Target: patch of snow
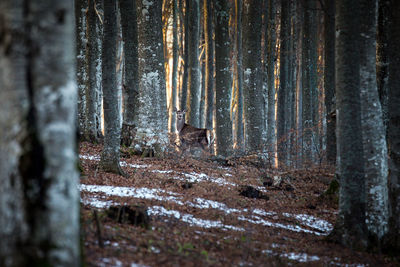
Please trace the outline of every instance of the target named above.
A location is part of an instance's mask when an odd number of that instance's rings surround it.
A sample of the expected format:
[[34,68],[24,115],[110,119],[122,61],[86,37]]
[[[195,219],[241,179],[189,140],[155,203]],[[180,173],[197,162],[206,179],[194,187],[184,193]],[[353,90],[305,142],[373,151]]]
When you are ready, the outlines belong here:
[[205,175],[207,174],[202,173],[198,174],[198,173],[193,172],[191,173],[180,173],[185,176],[189,182],[196,182],[207,181],[215,183],[222,186],[232,186],[236,187],[237,185],[234,183],[229,182],[222,178],[216,178]]
[[291,260],[297,261],[300,262],[306,262],[317,261],[321,259],[317,256],[311,256],[305,253],[296,253],[292,252],[290,253],[286,253],[280,254],[281,257],[285,257]]
[[89,197],[87,198],[81,199],[81,202],[85,205],[89,205],[94,207],[97,208],[101,209],[106,208],[112,205],[117,205],[117,203],[115,203],[112,201],[104,201],[97,199],[99,198],[93,197]]
[[263,219],[257,216],[252,216],[252,219],[246,217],[242,215],[238,217],[239,220],[246,221],[255,224],[260,224],[265,226],[279,228],[296,232],[303,232],[318,235],[325,235],[325,234],[318,232],[306,229],[296,225],[288,225],[280,223],[274,223]]
[[275,212],[268,212],[264,210],[258,209],[254,209],[253,212],[255,214],[263,216],[274,216],[278,214]]
[[173,171],[171,170],[152,170],[153,173],[157,173],[166,174],[173,173]]
[[123,167],[127,167],[125,166],[132,168],[147,168],[150,166],[148,165],[144,165],[146,164],[142,165],[134,164],[126,163],[125,161],[121,161],[120,164]]
[[84,155],[80,154],[79,157],[79,158],[87,160],[98,161],[100,161],[100,156],[98,155]]
[[294,218],[298,220],[302,224],[309,227],[313,228],[322,232],[326,235],[333,230],[333,225],[326,221],[321,219],[319,219],[313,216],[305,214],[297,214],[283,213],[284,217]]
[[150,215],[167,216],[171,216],[182,221],[187,223],[192,226],[196,226],[204,228],[218,228],[227,230],[227,229],[231,230],[240,231],[245,231],[245,229],[240,227],[230,226],[232,225],[226,225],[219,221],[206,220],[197,218],[190,214],[182,214],[178,211],[174,210],[168,210],[161,206],[154,206],[148,209]]
[[[182,201],[178,200],[182,197],[175,197],[180,194],[159,189],[140,188],[128,187],[121,187],[98,185],[88,185],[82,184],[80,186],[80,190],[89,192],[98,193],[104,193],[108,195],[123,197],[132,197],[146,199],[154,199],[162,201],[172,201],[180,205],[184,205]],[[159,195],[161,193],[168,194],[171,196],[163,196]]]
[[207,209],[211,208],[220,210],[226,213],[226,214],[235,213],[240,213],[241,211],[237,209],[227,207],[224,203],[219,202],[205,199],[201,198],[195,198],[194,201],[196,203],[191,202],[187,202],[188,205],[198,208],[203,209]]

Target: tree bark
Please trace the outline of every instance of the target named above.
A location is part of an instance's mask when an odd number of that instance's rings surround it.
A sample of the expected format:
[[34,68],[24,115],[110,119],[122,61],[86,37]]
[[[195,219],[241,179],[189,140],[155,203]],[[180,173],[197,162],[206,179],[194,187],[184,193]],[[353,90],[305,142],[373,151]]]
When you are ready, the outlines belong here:
[[162,1],[155,1],[151,2],[145,1],[138,1],[138,14],[141,14],[138,21],[139,43],[139,104],[138,115],[136,120],[137,130],[134,140],[137,145],[144,151],[149,149],[153,150],[156,156],[161,156],[168,142],[168,125],[166,95],[163,47],[162,20]]
[[124,100],[123,119],[121,135],[122,143],[126,146],[130,146],[133,140],[135,126],[134,122],[136,110],[138,106],[138,94],[139,90],[138,69],[138,36],[136,6],[136,1],[132,0],[120,0],[121,25],[122,29],[122,35],[124,43],[125,66],[124,75],[124,83],[123,90]]
[[170,127],[169,127],[172,133],[176,133],[176,115],[173,111],[177,106],[177,94],[178,86],[177,88],[178,70],[179,49],[178,38],[178,24],[177,26],[178,18],[178,11],[177,0],[173,0],[173,52],[173,56],[172,83],[172,87],[170,107]]
[[216,75],[216,124],[217,126],[216,130],[217,154],[223,156],[229,156],[232,150],[232,123],[230,117],[231,81],[230,68],[230,49],[229,26],[229,15],[230,5],[227,1],[219,0],[214,0],[214,4],[216,17],[215,33]]
[[214,96],[215,92],[214,87],[214,42],[212,37],[213,35],[213,16],[212,1],[208,1],[204,0],[204,23],[205,45],[205,62],[206,66],[205,75],[205,117],[206,115],[205,124],[207,129],[213,129],[213,118]]
[[238,152],[243,152],[245,148],[244,130],[243,117],[243,108],[244,110],[243,103],[243,60],[242,29],[242,18],[243,0],[236,0],[237,23],[237,34],[236,38],[237,46],[237,102],[237,113],[235,119],[236,119],[235,123],[236,131],[236,144]]
[[365,184],[365,180],[363,159],[364,159],[363,151],[361,121],[360,84],[360,50],[359,52],[360,41],[359,34],[361,29],[359,24],[361,12],[360,0],[353,1],[339,0],[336,3],[336,27],[337,31],[336,36],[336,88],[337,108],[336,112],[337,116],[337,131],[338,155],[337,170],[340,180],[339,212],[337,222],[331,236],[336,241],[351,248],[364,249],[368,244],[365,211],[366,213]]
[[86,131],[86,126],[87,122],[86,117],[86,88],[88,80],[87,71],[86,44],[87,40],[86,33],[86,18],[87,0],[75,0],[75,14],[76,36],[76,42],[77,74],[78,96],[78,112],[77,110],[78,119],[77,121],[78,131],[80,139],[84,140],[84,135]]
[[97,76],[97,72],[98,62],[100,59],[100,53],[97,41],[100,36],[98,36],[98,32],[96,28],[98,19],[95,8],[95,4],[96,4],[94,0],[88,0],[87,24],[87,44],[86,48],[87,56],[87,62],[88,84],[86,90],[86,115],[87,125],[85,133],[85,140],[89,141],[96,144],[101,136],[101,118],[98,116],[99,112],[97,111],[99,98],[98,95],[100,88],[98,88]]
[[378,15],[377,38],[377,48],[376,52],[377,56],[376,68],[377,76],[377,82],[379,97],[382,109],[383,118],[383,122],[385,127],[385,131],[387,131],[388,117],[388,63],[388,49],[389,41],[388,20],[390,9],[390,1],[384,0],[378,0]]
[[334,100],[335,96],[335,5],[334,0],[325,0],[324,21],[325,34],[324,39],[325,39],[324,72],[325,99],[326,115],[326,122],[327,126],[326,133],[326,154],[327,162],[332,165],[335,165],[336,159],[336,137],[335,128],[336,122],[335,115],[336,117]]
[[188,123],[195,127],[200,128],[200,106],[201,88],[200,79],[201,77],[199,59],[199,51],[198,49],[199,45],[200,27],[200,9],[199,0],[187,0],[187,15],[189,16],[188,21],[188,54],[188,74],[187,105],[186,104]]
[[267,78],[268,98],[267,125],[267,149],[270,153],[270,158],[274,158],[276,151],[276,136],[275,131],[276,129],[275,112],[276,105],[275,100],[275,76],[274,72],[277,54],[276,56],[276,7],[277,3],[276,0],[269,0],[269,6],[268,22],[267,29],[268,27],[267,51]]
[[286,116],[287,102],[286,96],[289,85],[288,77],[289,65],[288,57],[289,51],[289,42],[290,19],[289,15],[290,7],[290,0],[281,0],[281,18],[280,41],[281,42],[280,49],[280,70],[278,98],[277,109],[277,142],[278,162],[280,167],[286,165],[286,158],[287,142],[286,138],[287,130],[285,127],[285,120]]
[[260,29],[262,28],[262,8],[258,7],[257,1],[245,0],[243,4],[243,67],[244,75],[243,86],[245,130],[246,149],[251,152],[262,151],[262,137],[264,121],[263,103],[262,80],[261,51],[261,33]]
[[361,19],[360,23],[361,29],[360,33],[361,43],[359,47],[360,53],[360,73],[361,103],[362,113],[361,120],[364,155],[364,167],[366,183],[367,203],[366,211],[367,221],[367,226],[371,234],[379,240],[388,232],[388,219],[389,215],[388,206],[388,192],[387,177],[388,173],[387,152],[386,136],[382,118],[382,111],[377,88],[376,77],[376,47],[377,7],[377,2],[373,0],[363,0],[361,8]]
[[303,156],[304,162],[309,164],[313,161],[316,150],[318,139],[318,129],[317,125],[318,111],[318,92],[316,80],[317,76],[316,67],[317,69],[317,54],[316,52],[317,48],[316,40],[317,36],[316,25],[316,7],[315,0],[305,0],[304,3],[303,34],[302,65],[303,69],[302,80],[302,101],[303,99],[302,108],[303,114],[302,118],[303,126],[302,125],[303,133]]
[[0,266],[76,266],[80,265],[79,244],[79,206],[78,175],[76,169],[76,148],[75,131],[76,91],[73,1],[12,1],[0,2],[0,19],[2,23],[2,35],[7,37],[0,42],[0,104],[1,110],[0,125],[3,130],[0,140],[0,222],[2,226],[0,230]]
[[118,95],[116,83],[116,71],[117,20],[117,10],[115,1],[106,0],[104,3],[104,29],[102,61],[102,73],[103,95],[104,114],[105,130],[104,147],[102,152],[100,165],[104,171],[120,174],[124,174],[121,169],[119,161],[120,161],[120,135],[121,131],[120,124],[120,118],[118,104]]
[[398,49],[400,46],[400,2],[395,0],[390,0],[390,7],[389,40],[391,40],[389,43],[389,77],[388,86],[389,90],[388,111],[389,120],[388,125],[389,168],[389,181],[390,213],[390,231],[388,236],[390,240],[389,244],[394,254],[400,250],[400,111],[399,107],[400,99],[400,58],[398,53]]

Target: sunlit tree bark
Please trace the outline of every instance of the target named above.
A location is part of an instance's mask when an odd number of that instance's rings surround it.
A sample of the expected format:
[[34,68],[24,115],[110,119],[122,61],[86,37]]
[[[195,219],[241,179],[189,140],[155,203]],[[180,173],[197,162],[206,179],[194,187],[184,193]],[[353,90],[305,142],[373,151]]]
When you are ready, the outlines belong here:
[[215,92],[214,87],[214,52],[213,29],[213,16],[212,1],[208,1],[204,0],[204,24],[205,46],[205,90],[205,127],[208,129],[213,129],[213,117],[214,95]]

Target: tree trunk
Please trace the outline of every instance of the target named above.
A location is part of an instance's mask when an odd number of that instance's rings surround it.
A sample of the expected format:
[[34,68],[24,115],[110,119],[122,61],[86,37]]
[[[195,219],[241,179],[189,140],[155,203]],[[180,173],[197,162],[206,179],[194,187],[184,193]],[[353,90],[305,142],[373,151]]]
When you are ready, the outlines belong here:
[[117,2],[105,0],[104,3],[104,28],[102,62],[102,70],[103,98],[104,112],[105,130],[104,147],[102,152],[100,165],[104,171],[111,172],[119,174],[123,174],[119,161],[120,161],[120,155],[119,151],[120,147],[120,120],[118,104],[118,95],[116,83],[116,70],[117,20],[117,11],[116,6]]
[[242,45],[242,8],[243,4],[242,0],[236,0],[236,4],[237,20],[236,24],[237,26],[237,34],[236,38],[237,46],[237,102],[237,111],[235,124],[236,130],[236,144],[238,152],[243,152],[245,148],[244,132],[243,115],[243,55],[242,50],[243,52]]
[[388,65],[388,49],[389,41],[388,20],[390,8],[390,1],[384,0],[379,0],[378,3],[379,4],[378,11],[377,41],[377,48],[376,52],[377,56],[376,68],[377,74],[377,82],[379,97],[381,104],[383,117],[383,121],[385,129],[387,132],[388,116]]
[[280,47],[280,76],[278,96],[277,111],[277,125],[278,159],[280,167],[285,165],[286,157],[287,143],[286,138],[287,130],[285,127],[285,122],[287,105],[287,101],[286,97],[289,84],[288,76],[289,66],[288,56],[289,52],[289,42],[290,19],[289,15],[290,7],[290,0],[281,0],[281,12]]
[[366,220],[365,213],[366,209],[364,163],[361,123],[360,82],[360,54],[359,47],[361,43],[359,38],[360,28],[359,22],[362,8],[360,4],[360,0],[355,1],[340,0],[336,1],[337,14],[336,19],[336,88],[337,108],[336,112],[337,116],[337,131],[338,155],[337,170],[340,180],[339,212],[337,221],[334,230],[330,235],[334,240],[348,247],[362,249],[368,246]]
[[141,147],[141,151],[149,150],[153,150],[156,156],[161,156],[168,141],[168,125],[164,66],[163,45],[162,22],[162,1],[147,2],[145,1],[138,1],[138,14],[140,14],[138,27],[139,37],[139,105],[137,120],[136,119],[137,129],[135,140],[136,144]]
[[130,0],[120,0],[121,25],[122,29],[122,35],[124,43],[125,66],[123,91],[124,99],[123,119],[121,135],[122,144],[126,146],[130,146],[133,140],[135,126],[134,121],[136,110],[138,106],[138,90],[139,92],[138,83],[139,85],[138,76],[138,40],[137,36],[138,32],[137,26],[136,5],[136,1]]
[[302,65],[303,69],[302,80],[302,101],[303,99],[302,108],[303,114],[302,118],[303,126],[302,125],[303,133],[303,156],[304,162],[309,164],[313,162],[314,156],[316,151],[318,136],[318,129],[317,125],[318,111],[318,92],[316,80],[317,76],[316,68],[317,63],[316,50],[317,49],[316,42],[317,34],[316,27],[316,7],[315,0],[305,0],[303,8],[304,9],[303,28],[303,38]]
[[400,58],[398,53],[398,49],[400,46],[400,2],[395,0],[390,1],[389,45],[389,77],[388,86],[389,90],[388,113],[389,120],[388,127],[389,166],[389,180],[390,212],[390,231],[388,236],[391,240],[389,242],[393,252],[396,254],[400,249],[400,111],[399,107],[400,99]]
[[335,128],[336,122],[335,115],[336,117],[334,100],[335,94],[335,5],[334,0],[326,0],[325,3],[324,17],[325,37],[325,48],[324,71],[325,100],[326,112],[326,154],[327,162],[332,165],[335,165],[336,159],[336,137]]
[[260,29],[262,28],[262,9],[258,6],[257,1],[245,0],[243,4],[243,67],[244,75],[243,86],[245,129],[246,148],[249,152],[262,151],[262,137],[264,121],[263,104],[262,79],[261,52],[261,33]]
[[376,46],[377,6],[377,2],[372,0],[362,0],[361,31],[361,43],[359,47],[360,53],[360,71],[361,103],[362,113],[361,120],[364,155],[364,167],[366,183],[367,203],[366,210],[367,222],[367,226],[372,235],[377,237],[379,241],[388,231],[388,219],[389,215],[388,206],[388,194],[387,177],[388,173],[387,152],[386,136],[382,118],[382,113],[376,81]]
[[270,158],[274,158],[276,151],[276,136],[275,131],[276,129],[275,112],[276,105],[275,100],[275,76],[274,72],[277,54],[276,56],[276,7],[277,3],[276,0],[269,0],[269,6],[268,22],[267,29],[268,27],[267,52],[267,77],[268,99],[267,126],[267,150],[270,154]]
[[212,1],[208,1],[204,0],[204,23],[205,45],[205,62],[206,66],[205,75],[205,101],[206,129],[213,129],[213,117],[214,95],[215,92],[214,87],[214,44],[212,36],[213,36],[213,16]]
[[0,19],[2,23],[2,36],[11,42],[0,42],[0,105],[1,109],[0,125],[3,130],[0,139],[0,202],[0,225],[0,266],[76,266],[80,265],[79,246],[79,206],[78,175],[76,169],[75,117],[76,105],[75,56],[73,10],[73,1],[30,1],[26,2],[15,0],[0,2]]
[[182,84],[180,92],[180,110],[186,110],[187,106],[188,88],[189,56],[189,25],[188,27],[189,21],[189,14],[188,7],[189,3],[187,3],[191,0],[183,0],[181,1],[185,3],[184,26],[184,40],[183,55],[183,59],[184,63],[183,70]]
[[201,94],[200,79],[201,77],[199,61],[199,49],[200,23],[199,14],[200,16],[199,0],[187,0],[187,10],[189,18],[187,27],[189,36],[188,41],[188,75],[187,106],[186,105],[187,113],[188,123],[195,127],[200,128],[200,100]]
[[98,97],[99,88],[97,88],[98,84],[97,79],[98,79],[97,74],[98,61],[100,60],[100,53],[97,41],[100,36],[98,36],[98,32],[96,28],[98,19],[95,8],[95,0],[88,0],[87,24],[87,43],[86,50],[87,54],[88,70],[88,85],[86,89],[86,115],[87,125],[85,133],[85,140],[95,143],[99,142],[99,137],[101,137],[101,119],[98,115],[98,110],[97,112],[99,98]]
[[177,104],[176,102],[177,98],[177,94],[178,86],[177,88],[178,70],[179,49],[178,38],[178,24],[177,26],[178,18],[178,11],[177,0],[173,0],[173,52],[173,56],[172,83],[172,90],[171,95],[170,110],[169,110],[171,118],[170,123],[170,127],[169,127],[172,133],[176,133],[176,115],[174,111],[173,113],[174,108],[177,108]]
[[87,120],[86,119],[86,87],[88,82],[87,69],[86,46],[87,39],[86,34],[86,18],[87,0],[75,0],[75,17],[76,33],[77,75],[78,97],[78,113],[77,111],[78,119],[77,121],[78,131],[80,139],[84,140],[84,135],[86,131]]
[[231,81],[230,66],[230,48],[229,25],[229,15],[230,5],[227,1],[219,0],[215,0],[214,3],[216,18],[215,32],[216,62],[216,123],[217,127],[216,131],[217,153],[222,156],[229,156],[232,150],[232,123],[230,117]]

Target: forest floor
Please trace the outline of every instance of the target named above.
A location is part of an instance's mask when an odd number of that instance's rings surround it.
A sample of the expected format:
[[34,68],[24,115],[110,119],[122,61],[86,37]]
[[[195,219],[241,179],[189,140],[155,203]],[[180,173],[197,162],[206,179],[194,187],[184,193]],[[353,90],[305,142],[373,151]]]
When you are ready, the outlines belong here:
[[[364,252],[355,252],[325,240],[335,224],[337,213],[337,204],[323,195],[333,177],[333,173],[326,168],[320,168],[282,172],[266,167],[256,158],[249,157],[232,159],[227,161],[181,157],[153,158],[143,158],[122,153],[121,165],[129,178],[102,172],[98,167],[102,146],[82,143],[80,147],[81,177],[81,228],[84,260],[88,266],[275,266],[299,265],[304,266],[399,266],[399,260],[384,255]],[[244,196],[245,189],[254,198]]]

